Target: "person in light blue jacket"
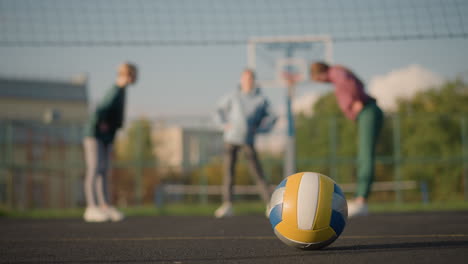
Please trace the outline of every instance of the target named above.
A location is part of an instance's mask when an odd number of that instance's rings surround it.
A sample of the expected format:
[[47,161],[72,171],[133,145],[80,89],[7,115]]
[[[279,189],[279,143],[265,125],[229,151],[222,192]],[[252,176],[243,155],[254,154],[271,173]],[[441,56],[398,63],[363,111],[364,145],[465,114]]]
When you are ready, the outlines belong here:
[[228,95],[223,98],[218,105],[215,117],[218,124],[220,124],[224,130],[224,140],[225,144],[224,163],[223,196],[223,205],[216,210],[215,217],[220,218],[233,215],[232,206],[232,202],[235,168],[238,151],[242,149],[244,152],[251,172],[255,177],[262,199],[268,204],[270,193],[265,177],[254,146],[255,140],[255,135],[259,133],[268,133],[273,127],[277,119],[267,98],[255,84],[255,74],[251,69],[247,69],[242,72],[239,89]]

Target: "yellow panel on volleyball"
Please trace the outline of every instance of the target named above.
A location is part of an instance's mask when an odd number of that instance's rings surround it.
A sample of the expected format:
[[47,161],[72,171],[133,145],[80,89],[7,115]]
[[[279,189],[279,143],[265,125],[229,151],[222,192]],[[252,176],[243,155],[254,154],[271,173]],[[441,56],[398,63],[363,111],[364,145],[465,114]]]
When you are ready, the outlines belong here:
[[324,175],[320,175],[320,189],[316,217],[314,221],[313,230],[317,230],[329,227],[330,223],[331,216],[332,200],[334,189],[334,181]]
[[336,235],[336,234],[332,228],[328,227],[318,230],[304,230],[292,227],[284,222],[280,222],[275,228],[280,234],[289,239],[299,242],[303,243],[307,243],[322,242],[327,240]]
[[284,195],[283,200],[282,223],[293,227],[298,228],[297,223],[297,207],[298,193],[299,187],[302,177],[304,173],[298,173],[288,177],[288,181],[287,181]]

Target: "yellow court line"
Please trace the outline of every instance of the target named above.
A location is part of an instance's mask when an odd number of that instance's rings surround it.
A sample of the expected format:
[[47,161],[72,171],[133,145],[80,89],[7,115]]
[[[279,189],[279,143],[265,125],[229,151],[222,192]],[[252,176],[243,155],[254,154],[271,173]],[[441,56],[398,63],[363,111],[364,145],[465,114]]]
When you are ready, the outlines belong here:
[[[46,241],[74,242],[85,241],[157,241],[180,240],[263,240],[278,239],[274,236],[182,236],[180,237],[152,237],[130,238],[93,238],[89,237],[85,238],[76,238],[54,239],[46,239]],[[433,234],[429,235],[386,235],[348,236],[341,236],[340,239],[376,239],[399,238],[453,238],[468,237],[468,234]],[[18,240],[21,241],[39,241],[37,240]]]

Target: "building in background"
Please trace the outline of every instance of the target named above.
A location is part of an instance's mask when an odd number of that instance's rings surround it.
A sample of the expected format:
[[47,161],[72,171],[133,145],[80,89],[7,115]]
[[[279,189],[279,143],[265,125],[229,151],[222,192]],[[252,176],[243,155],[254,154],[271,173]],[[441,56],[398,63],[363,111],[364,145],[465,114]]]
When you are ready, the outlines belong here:
[[222,131],[215,127],[209,118],[179,117],[156,121],[153,127],[153,140],[155,147],[155,151],[157,159],[162,168],[179,172],[185,173],[202,165],[215,157],[219,157],[223,151],[223,136]]
[[87,77],[82,77],[72,81],[66,81],[0,78],[0,203],[13,208],[48,208],[73,207],[78,205],[82,199],[81,183],[82,179],[82,149],[81,145],[83,125],[88,116],[88,106]]
[[30,121],[49,122],[54,121],[75,122],[82,122],[88,117],[87,78],[84,76],[72,81],[28,80],[0,78],[0,120],[13,120]]

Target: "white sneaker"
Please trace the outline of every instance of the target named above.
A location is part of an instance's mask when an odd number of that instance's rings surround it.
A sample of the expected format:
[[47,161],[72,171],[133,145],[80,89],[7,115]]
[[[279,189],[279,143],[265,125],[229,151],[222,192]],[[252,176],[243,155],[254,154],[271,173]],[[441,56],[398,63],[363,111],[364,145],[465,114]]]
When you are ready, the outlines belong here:
[[109,216],[104,212],[98,208],[96,207],[87,207],[86,209],[83,217],[86,222],[104,222],[109,220]]
[[369,214],[368,209],[368,207],[366,203],[360,203],[353,201],[348,201],[347,206],[348,204],[348,218],[350,218],[360,216],[366,216]]
[[216,218],[221,218],[233,216],[233,212],[232,203],[226,202],[225,202],[216,210],[214,215],[215,215]]
[[111,221],[115,222],[120,221],[124,219],[124,217],[123,213],[118,210],[114,207],[105,207],[107,208],[102,208],[102,210],[108,217]]

